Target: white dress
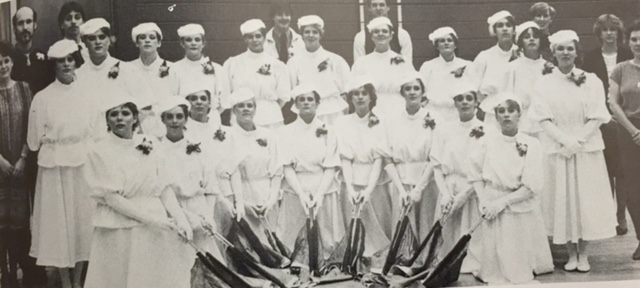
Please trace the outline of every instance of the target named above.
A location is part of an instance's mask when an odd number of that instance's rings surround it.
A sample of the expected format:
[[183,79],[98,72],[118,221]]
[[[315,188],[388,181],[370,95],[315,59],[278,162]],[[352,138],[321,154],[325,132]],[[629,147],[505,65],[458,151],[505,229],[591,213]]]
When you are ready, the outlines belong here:
[[543,153],[538,140],[520,132],[512,137],[496,133],[488,133],[474,149],[470,156],[469,180],[473,182],[482,181],[486,184],[482,195],[477,195],[489,204],[493,201],[514,192],[523,186],[532,191],[534,195],[520,202],[508,205],[495,219],[483,221],[481,238],[475,234],[471,235],[481,241],[482,248],[480,258],[480,270],[474,275],[489,284],[524,283],[533,280],[535,274],[552,272],[554,268],[550,250],[544,231],[544,224],[537,199],[543,188]]
[[27,137],[27,143],[31,151],[38,151],[38,172],[35,193],[34,208],[32,220],[32,238],[30,256],[36,258],[39,266],[74,267],[77,262],[89,260],[92,228],[89,220],[96,204],[90,198],[89,186],[82,172],[86,161],[88,150],[87,143],[96,132],[97,115],[87,89],[78,80],[66,85],[57,80],[35,95],[31,104]]
[[[394,117],[390,117],[385,125],[388,157],[392,160],[394,164],[406,191],[410,191],[420,181],[422,174],[431,164],[429,157],[432,144],[434,129],[438,129],[438,120],[434,119],[437,125],[433,128],[425,127],[425,120],[430,113],[426,108],[421,108],[413,115],[409,115],[404,108]],[[420,240],[425,238],[435,221],[435,212],[439,193],[435,181],[430,181],[422,192],[420,202],[414,203],[409,216],[413,230]],[[393,211],[392,216],[395,224],[400,214],[402,204],[399,199],[399,192],[393,185],[392,190]]]
[[[296,121],[286,125],[278,131],[276,146],[276,159],[283,166],[292,165],[298,179],[304,190],[308,193],[315,193],[321,181],[325,168],[340,168],[340,160],[338,151],[336,134],[333,127],[322,122],[316,118],[308,124],[298,116]],[[334,179],[323,198],[323,204],[317,213],[318,229],[323,249],[319,254],[323,259],[327,259],[345,234],[343,215],[339,203],[339,182]],[[280,213],[277,234],[282,236],[283,243],[293,251],[296,238],[300,229],[304,227],[307,217],[305,212],[296,193],[284,178],[282,185],[284,193]],[[323,127],[327,132],[323,135],[317,131]]]
[[401,96],[400,91],[401,87],[398,78],[410,72],[414,71],[413,65],[409,59],[396,53],[389,49],[388,51],[383,53],[373,52],[360,58],[353,64],[352,71],[353,76],[365,75],[371,79],[376,90],[377,98],[377,103],[374,112],[379,116],[383,117],[401,114],[401,110],[405,110],[405,99]]
[[[340,157],[351,162],[352,174],[352,183],[356,190],[364,190],[368,185],[372,167],[375,161],[384,157],[383,146],[385,142],[385,132],[382,124],[378,123],[370,127],[370,113],[361,118],[355,113],[338,118],[334,126],[337,132]],[[369,257],[389,244],[392,237],[392,226],[396,223],[391,223],[391,197],[389,189],[389,180],[385,172],[381,171],[378,181],[368,201],[362,209],[361,219],[365,230],[365,250],[362,256]],[[342,188],[342,205],[347,229],[351,218],[352,205],[343,179]]]
[[295,87],[301,84],[311,83],[320,91],[317,91],[321,98],[320,102],[315,115],[322,121],[328,124],[333,124],[337,117],[343,115],[348,105],[340,94],[345,93],[345,85],[349,80],[350,72],[350,68],[346,61],[340,56],[326,50],[321,46],[316,52],[310,52],[305,49],[289,60],[287,64],[291,79],[291,86]]
[[[419,71],[422,75],[425,82],[425,92],[428,99],[428,103],[427,107],[431,112],[435,118],[440,119],[445,122],[458,121],[458,113],[455,107],[455,103],[452,97],[450,97],[451,89],[464,81],[469,81],[467,70],[472,62],[455,56],[452,61],[446,62],[443,57],[439,56],[431,60],[424,62]],[[463,74],[456,74],[459,70]]]
[[[409,33],[404,29],[399,27],[398,31],[398,35],[393,35],[398,38],[401,50],[400,53],[403,56],[408,59],[412,59],[413,55],[413,49],[412,40]],[[366,43],[366,34],[364,30],[361,30],[355,35],[354,40],[353,50],[354,62],[366,55],[366,51],[365,47]],[[407,61],[411,63],[411,60]]]
[[519,131],[530,135],[534,135],[542,130],[541,129],[538,124],[531,119],[528,112],[530,107],[533,94],[533,86],[543,75],[544,66],[546,62],[541,56],[539,59],[533,60],[526,57],[521,57],[507,64],[507,85],[506,90],[513,93],[518,96],[521,104],[521,113],[519,125]]
[[[539,135],[546,156],[544,173],[545,177],[545,187],[542,194],[542,206],[548,235],[553,235],[553,244],[563,244],[570,242],[577,243],[579,239],[588,240],[597,240],[615,236],[616,221],[614,204],[611,194],[603,152],[604,146],[600,130],[596,128],[577,153],[567,158],[560,154],[564,148],[560,144],[544,132]],[[604,124],[611,118],[605,106],[603,85],[596,75],[576,68],[571,71],[576,75],[581,75],[584,71],[585,81],[580,87],[557,69],[536,81],[531,111],[532,119],[539,122],[550,120],[563,133],[570,136],[578,136],[587,121],[594,120]]]
[[147,287],[186,288],[190,287],[190,271],[195,251],[178,237],[177,232],[162,230],[137,221],[124,215],[110,207],[104,200],[107,195],[117,193],[128,200],[140,210],[159,218],[166,218],[167,213],[160,197],[167,184],[159,177],[157,160],[162,155],[156,155],[158,151],[153,150],[147,155],[135,148],[145,140],[152,139],[152,136],[137,135],[132,139],[122,139],[111,133],[106,138],[95,144],[90,154],[86,174],[91,183],[91,195],[99,203],[93,219],[94,228],[90,262],[84,287],[91,288],[114,287]]
[[[469,164],[468,160],[473,148],[478,145],[484,135],[476,135],[471,131],[480,131],[487,132],[483,122],[474,117],[474,118],[466,122],[456,121],[443,124],[434,135],[433,146],[429,157],[435,169],[439,169],[443,174],[448,191],[454,198],[457,194],[473,190],[472,183],[468,180]],[[478,199],[474,189],[465,204],[452,214],[447,215],[446,220],[443,224],[443,251],[449,251],[455,244],[481,217],[478,207]],[[477,271],[479,267],[479,261],[481,231],[476,231],[471,241],[467,256],[463,262],[462,273]],[[436,219],[441,216],[440,205],[436,209]]]
[[[231,87],[231,91],[244,87],[249,88],[255,93],[256,109],[254,120],[255,124],[267,128],[276,128],[282,126],[284,122],[281,109],[278,100],[285,102],[290,100],[290,87],[288,70],[284,63],[264,52],[258,54],[248,50],[243,53],[228,59],[224,64],[224,68],[228,73]],[[232,121],[232,126],[237,124]]]

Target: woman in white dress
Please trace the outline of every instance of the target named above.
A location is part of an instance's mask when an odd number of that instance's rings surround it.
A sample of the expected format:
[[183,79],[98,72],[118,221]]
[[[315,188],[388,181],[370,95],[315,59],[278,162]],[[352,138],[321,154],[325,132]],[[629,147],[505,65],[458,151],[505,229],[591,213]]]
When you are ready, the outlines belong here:
[[[189,102],[190,106],[188,115],[190,120],[184,125],[187,132],[194,141],[201,141],[209,143],[213,140],[216,131],[220,129],[226,131],[229,127],[223,127],[220,121],[220,117],[216,117],[217,112],[220,107],[220,102],[214,102],[211,91],[215,90],[209,83],[203,82],[184,82],[189,84],[187,88],[183,89],[184,92],[183,99]],[[215,114],[210,113],[213,110]]]
[[[148,22],[139,24],[133,28],[131,33],[132,39],[139,50],[139,57],[129,63],[139,69],[136,73],[137,81],[145,82],[151,90],[151,96],[150,103],[154,109],[165,97],[176,96],[178,91],[178,81],[177,74],[172,69],[173,63],[161,58],[158,53],[158,49],[162,44],[163,35],[161,30],[154,22]],[[141,129],[144,134],[159,137],[163,137],[166,131],[159,117],[155,117],[160,113],[153,109],[150,111],[140,111],[144,118],[141,124]]]
[[469,179],[472,183],[480,201],[480,209],[485,219],[482,227],[480,269],[474,275],[490,285],[501,284],[518,284],[531,282],[535,275],[552,272],[554,268],[549,247],[544,229],[544,224],[537,199],[543,188],[543,157],[544,153],[538,140],[518,131],[518,124],[521,112],[517,97],[510,93],[496,95],[494,112],[501,127],[501,133],[489,133],[473,148],[470,157]]
[[[449,251],[462,236],[467,233],[474,223],[479,220],[481,216],[478,209],[478,199],[468,175],[468,158],[473,148],[478,145],[479,141],[490,128],[485,130],[484,123],[476,118],[476,109],[478,104],[476,88],[468,82],[462,82],[456,87],[451,88],[449,100],[454,103],[458,113],[458,120],[444,123],[434,132],[433,145],[429,157],[434,167],[434,178],[439,191],[439,207],[437,207],[436,217],[444,220],[442,233],[443,237],[443,251]],[[481,231],[477,231],[472,238],[467,256],[464,261],[461,272],[466,273],[477,271],[479,267],[478,259],[479,259]]]
[[[89,155],[89,159],[86,169],[86,175],[91,184],[91,195],[99,203],[93,220],[94,228],[90,262],[84,287],[90,288],[113,287],[147,287],[186,288],[190,287],[189,271],[195,251],[180,239],[182,237],[191,240],[193,236],[190,225],[180,206],[172,189],[159,173],[159,159],[165,155],[159,155],[155,141],[149,136],[134,134],[134,130],[138,124],[138,109],[128,98],[121,95],[115,95],[102,104],[110,134],[96,143]],[[176,222],[173,224],[167,214]]]
[[227,71],[220,65],[214,62],[209,57],[204,56],[202,52],[205,46],[205,30],[200,24],[187,24],[179,28],[177,32],[180,38],[180,44],[185,51],[185,57],[174,63],[173,67],[178,77],[178,91],[177,95],[186,95],[191,92],[196,91],[191,87],[195,83],[201,83],[210,87],[211,101],[217,109],[210,113],[209,116],[214,122],[221,123],[221,119],[220,115],[226,107],[227,98],[230,92]]
[[[281,109],[289,100],[290,85],[288,71],[285,64],[264,51],[265,36],[266,30],[265,25],[260,19],[252,19],[243,23],[240,28],[244,40],[247,46],[247,51],[228,59],[223,65],[230,78],[231,91],[244,87],[251,88],[256,96],[256,113],[254,120],[256,125],[266,128],[277,128],[285,125]],[[235,121],[231,120],[231,125],[235,125]]]
[[373,52],[365,56],[359,58],[354,64],[352,68],[352,76],[358,76],[365,75],[372,80],[378,97],[376,111],[374,111],[377,115],[384,118],[388,115],[399,115],[404,108],[405,102],[403,98],[399,93],[400,85],[399,87],[397,76],[406,74],[414,70],[411,60],[404,57],[390,49],[390,42],[392,38],[397,36],[393,34],[393,26],[388,18],[384,17],[377,17],[370,21],[366,28],[371,32],[375,47]]
[[[57,42],[49,48],[48,57],[55,59],[56,81],[40,92],[33,99],[30,110],[27,138],[27,143],[31,151],[38,151],[38,172],[35,192],[34,209],[32,221],[32,239],[30,256],[37,258],[37,265],[59,267],[63,288],[76,287],[81,287],[81,276],[85,261],[89,260],[92,227],[89,220],[96,204],[89,198],[89,186],[82,173],[87,157],[87,143],[97,130],[106,131],[106,126],[96,127],[97,115],[94,111],[94,104],[88,96],[90,92],[75,76],[76,64],[79,60],[78,47],[74,41],[65,39]],[[70,279],[69,268],[73,268],[73,277]]]
[[568,263],[564,266],[564,270],[585,272],[590,271],[588,241],[603,239],[615,236],[616,218],[603,153],[604,145],[599,127],[603,123],[609,121],[610,116],[605,105],[603,84],[595,74],[585,72],[575,67],[574,62],[577,56],[579,38],[575,32],[570,30],[560,30],[550,37],[551,49],[558,63],[551,73],[544,76],[535,83],[531,112],[533,121],[538,121],[543,131],[540,136],[546,158],[544,172],[545,193],[542,194],[542,206],[549,235],[553,235],[553,243],[559,245],[566,244],[569,255]]
[[[176,97],[172,97],[165,100],[157,107],[160,117],[166,128],[166,133],[158,145],[157,153],[160,157],[159,162],[159,174],[161,179],[169,184],[176,196],[179,204],[191,226],[195,244],[203,250],[210,253],[219,260],[224,262],[220,249],[208,230],[216,227],[214,220],[213,208],[215,204],[215,196],[218,190],[214,171],[211,167],[208,148],[212,147],[204,144],[199,140],[191,138],[185,132],[184,126],[188,121],[188,101]],[[194,270],[207,270],[197,258]]]
[[450,27],[441,27],[432,32],[429,36],[429,39],[435,47],[439,56],[423,63],[419,70],[425,82],[425,89],[428,100],[427,106],[435,118],[440,119],[444,122],[458,121],[458,113],[450,96],[450,89],[459,85],[463,82],[467,82],[469,72],[465,73],[471,62],[456,56],[459,41],[456,32]]
[[393,183],[392,192],[392,216],[395,224],[403,207],[410,206],[412,211],[409,215],[414,232],[421,240],[425,237],[431,228],[434,222],[438,193],[437,187],[432,180],[433,168],[429,158],[434,130],[438,121],[432,117],[428,109],[422,107],[420,103],[425,91],[421,76],[418,72],[414,71],[400,77],[399,85],[401,89],[401,94],[405,99],[405,107],[394,115],[382,120],[387,120],[385,125],[388,157],[385,169]]
[[507,68],[507,84],[506,91],[511,92],[518,96],[522,111],[519,124],[519,131],[535,137],[541,130],[538,124],[533,122],[530,118],[528,113],[533,92],[533,86],[538,79],[552,71],[553,64],[545,60],[542,56],[547,54],[549,43],[548,38],[535,22],[529,21],[516,26],[516,43],[524,56],[508,63]]
[[278,225],[278,235],[282,236],[283,243],[293,251],[295,242],[298,232],[304,225],[310,211],[314,213],[319,225],[318,229],[323,249],[318,255],[320,260],[328,258],[345,233],[343,216],[339,203],[339,184],[336,178],[336,173],[340,166],[340,160],[336,133],[333,127],[317,119],[315,112],[320,101],[320,97],[313,86],[303,84],[293,89],[291,95],[295,100],[295,106],[299,112],[297,120],[285,126],[279,131],[276,145],[276,157],[283,168],[284,180],[282,184],[283,195]]
[[[473,62],[470,73],[477,85],[480,92],[480,102],[482,103],[485,98],[489,99],[506,89],[506,71],[508,62],[518,57],[517,51],[518,47],[514,45],[515,27],[515,19],[509,11],[502,10],[489,17],[487,21],[490,35],[497,38],[497,44],[491,48],[481,51],[476,57]],[[488,115],[482,120],[495,127],[498,128],[494,115]],[[492,108],[481,104],[480,107],[484,113],[493,113]]]
[[319,89],[318,93],[321,97],[321,103],[318,107],[317,114],[318,119],[328,124],[332,124],[340,116],[344,115],[344,112],[348,106],[343,97],[345,90],[345,85],[350,75],[350,68],[347,62],[340,56],[324,49],[319,41],[324,37],[324,22],[318,15],[308,15],[301,17],[298,21],[298,26],[305,44],[306,49],[300,52],[290,59],[287,64],[290,74],[292,87],[307,83],[312,84]]
[[391,196],[389,192],[389,180],[386,174],[382,174],[384,155],[385,132],[380,119],[370,110],[376,106],[377,97],[374,86],[368,78],[362,76],[353,78],[347,85],[347,97],[350,114],[342,116],[336,120],[335,126],[338,138],[338,146],[342,163],[342,203],[346,224],[350,221],[353,209],[361,209],[361,219],[365,230],[364,249],[363,257],[369,257],[389,244],[392,234]]

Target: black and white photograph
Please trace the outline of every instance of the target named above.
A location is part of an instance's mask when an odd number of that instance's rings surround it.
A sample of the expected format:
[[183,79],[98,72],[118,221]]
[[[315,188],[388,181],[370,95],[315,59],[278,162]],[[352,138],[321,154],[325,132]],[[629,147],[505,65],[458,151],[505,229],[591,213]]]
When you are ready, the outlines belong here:
[[0,0],[0,288],[326,288],[553,287],[640,287],[640,0],[317,0]]

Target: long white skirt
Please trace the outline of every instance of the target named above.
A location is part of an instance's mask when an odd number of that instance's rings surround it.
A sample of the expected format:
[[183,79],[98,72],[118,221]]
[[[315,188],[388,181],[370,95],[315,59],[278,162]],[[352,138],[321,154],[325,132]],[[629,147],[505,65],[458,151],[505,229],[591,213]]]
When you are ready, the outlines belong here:
[[143,225],[130,228],[115,229],[95,227],[90,263],[88,267],[85,288],[101,288],[108,287],[131,288],[147,287],[162,288],[190,288],[191,269],[194,259],[195,251],[185,243],[181,241],[175,232],[161,230]]
[[83,166],[77,167],[61,167],[49,168],[39,167],[37,177],[33,216],[32,221],[32,238],[30,256],[37,258],[37,266],[51,266],[65,268],[74,267],[77,262],[88,261],[90,253],[93,227],[91,220],[97,203],[89,197],[90,189],[82,172]]
[[[422,241],[426,237],[433,225],[436,219],[436,211],[439,195],[435,181],[431,181],[422,192],[422,196],[419,202],[413,203],[410,211],[408,215],[412,230],[414,233],[418,242]],[[400,218],[400,214],[402,210],[402,204],[399,197],[399,193],[395,187],[391,187],[392,207],[393,230],[397,222]],[[415,185],[404,184],[405,190],[410,191]]]
[[588,241],[609,238],[616,235],[615,228],[617,224],[613,199],[612,198],[603,152],[580,153],[568,158],[555,154],[546,155],[545,164],[545,188],[542,194],[542,209],[548,234],[553,236],[553,244],[564,244],[568,242],[577,243],[579,239]]

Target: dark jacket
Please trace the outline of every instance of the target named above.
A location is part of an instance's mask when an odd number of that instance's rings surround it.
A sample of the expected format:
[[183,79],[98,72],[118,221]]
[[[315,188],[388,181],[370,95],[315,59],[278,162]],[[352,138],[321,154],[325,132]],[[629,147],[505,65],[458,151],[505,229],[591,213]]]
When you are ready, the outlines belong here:
[[34,95],[52,83],[55,79],[55,64],[47,58],[46,53],[39,51],[33,51],[28,54],[30,64],[28,67],[27,55],[19,53],[14,60],[14,65],[12,69],[12,79],[19,81],[23,81],[28,83]]
[[[604,85],[605,93],[606,94],[608,93],[609,83],[609,78],[600,46],[586,53],[584,57],[584,61],[582,69],[588,72],[595,73],[602,81]],[[631,51],[626,48],[618,48],[618,52],[617,56],[616,63],[619,63],[633,58],[634,57]]]

